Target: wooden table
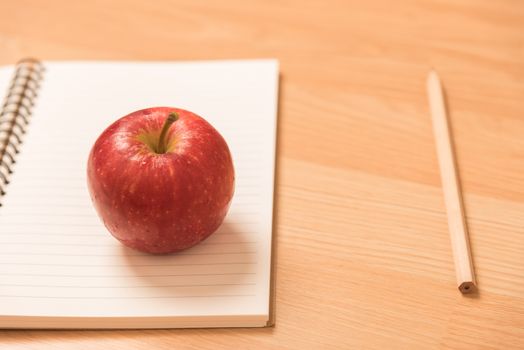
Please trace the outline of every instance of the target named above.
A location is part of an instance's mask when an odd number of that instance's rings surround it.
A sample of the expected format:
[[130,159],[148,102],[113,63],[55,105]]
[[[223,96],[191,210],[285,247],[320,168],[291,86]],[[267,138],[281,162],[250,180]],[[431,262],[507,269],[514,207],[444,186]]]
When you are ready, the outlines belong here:
[[[14,1],[0,2],[0,64],[7,64],[29,55],[45,59],[103,59],[174,60],[275,57],[281,61],[281,84],[276,207],[276,327],[261,329],[215,329],[127,331],[0,331],[0,344],[7,349],[35,348],[130,349],[233,349],[351,349],[524,349],[524,3],[520,1],[438,0],[372,1],[188,1]],[[431,66],[437,69],[446,87],[480,293],[467,298],[456,289],[452,257],[425,88],[425,77]]]

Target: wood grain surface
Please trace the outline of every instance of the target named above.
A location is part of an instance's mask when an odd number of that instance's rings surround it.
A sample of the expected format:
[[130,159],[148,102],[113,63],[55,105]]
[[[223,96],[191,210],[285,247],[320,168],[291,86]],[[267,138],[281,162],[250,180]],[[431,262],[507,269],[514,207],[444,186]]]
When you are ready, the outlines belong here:
[[[232,349],[524,349],[524,1],[481,0],[323,1],[127,1],[4,1],[0,1],[0,64],[8,64],[28,55],[46,59],[176,60],[275,57],[281,61],[281,83],[276,205],[276,324],[274,328],[119,331],[0,331],[0,348],[11,349]],[[424,80],[431,66],[438,70],[447,92],[450,119],[463,191],[479,293],[463,297],[457,289]]]

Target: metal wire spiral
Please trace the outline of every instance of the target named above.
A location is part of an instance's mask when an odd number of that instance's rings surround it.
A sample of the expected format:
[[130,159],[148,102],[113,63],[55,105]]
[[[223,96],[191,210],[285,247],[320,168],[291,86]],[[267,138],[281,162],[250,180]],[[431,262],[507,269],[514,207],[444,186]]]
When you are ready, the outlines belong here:
[[38,92],[44,71],[43,65],[37,60],[29,58],[18,62],[16,66],[14,75],[8,88],[8,91],[0,111],[0,206],[2,197],[6,192],[6,187],[9,183],[11,174],[13,173],[13,167],[16,162],[16,154],[20,152],[20,147],[23,141],[23,136],[30,121],[32,111]]

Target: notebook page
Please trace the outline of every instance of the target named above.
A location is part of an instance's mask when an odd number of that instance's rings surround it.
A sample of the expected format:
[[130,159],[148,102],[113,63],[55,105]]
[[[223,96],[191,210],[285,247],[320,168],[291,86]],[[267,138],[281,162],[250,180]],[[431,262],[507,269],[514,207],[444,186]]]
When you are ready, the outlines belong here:
[[[75,317],[119,317],[268,315],[269,301],[270,260],[278,71],[277,62],[270,60],[185,63],[59,62],[45,63],[46,71],[29,130],[17,162],[14,176],[0,210],[0,315]],[[93,209],[86,186],[86,162],[91,147],[99,134],[116,119],[132,111],[153,106],[174,106],[190,110],[206,118],[226,138],[231,150],[236,170],[236,191],[229,213],[220,229],[204,242],[186,251],[169,256],[151,256],[125,248],[107,232]]]

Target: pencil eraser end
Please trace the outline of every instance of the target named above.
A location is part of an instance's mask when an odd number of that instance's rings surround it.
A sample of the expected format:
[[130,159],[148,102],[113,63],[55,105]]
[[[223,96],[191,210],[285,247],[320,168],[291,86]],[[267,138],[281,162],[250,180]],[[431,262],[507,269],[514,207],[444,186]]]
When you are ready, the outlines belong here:
[[473,293],[477,291],[477,287],[476,286],[473,282],[469,281],[468,282],[464,282],[460,284],[458,288],[462,294],[468,294]]

